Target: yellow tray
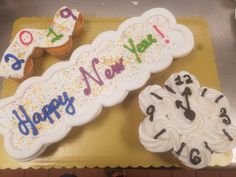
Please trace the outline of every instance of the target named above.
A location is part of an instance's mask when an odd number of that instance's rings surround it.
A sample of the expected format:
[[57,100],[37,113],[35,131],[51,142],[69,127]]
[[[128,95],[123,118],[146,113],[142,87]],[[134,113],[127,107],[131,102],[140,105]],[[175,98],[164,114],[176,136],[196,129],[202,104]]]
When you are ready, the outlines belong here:
[[[178,166],[172,157],[168,153],[160,154],[156,154],[146,151],[139,142],[138,135],[138,129],[139,123],[143,120],[144,116],[141,112],[138,105],[138,94],[144,87],[130,93],[123,103],[113,107],[103,109],[102,113],[92,122],[82,127],[75,127],[65,139],[48,147],[44,153],[38,158],[29,162],[19,162],[11,158],[5,150],[2,136],[0,139],[0,169],[9,168],[27,168],[31,167],[36,168],[42,167],[47,169],[52,167],[59,168],[64,167],[69,168],[76,167],[80,168],[85,167],[136,167],[140,166],[143,167]],[[193,31],[195,42],[195,48],[188,56],[178,60],[175,60],[169,68],[163,72],[152,75],[148,84],[158,84],[162,85],[171,73],[186,70],[197,76],[202,85],[219,89],[220,87],[208,28],[206,21],[200,18],[181,18],[177,21],[187,26]],[[115,30],[120,23],[125,19],[123,18],[117,18],[113,19],[107,18],[86,18],[84,30],[78,39],[74,41],[75,47],[80,45],[90,43],[100,33],[107,30]],[[47,28],[52,20],[48,18],[20,18],[14,22],[12,37],[22,28]],[[54,63],[60,61],[46,53],[43,57],[35,60],[35,75],[40,75],[50,66]],[[2,97],[12,96],[19,84],[13,80],[8,79],[3,81],[3,88],[1,94]],[[232,158],[232,153],[230,152],[220,155],[214,155],[211,166],[219,165],[224,166],[230,163]]]

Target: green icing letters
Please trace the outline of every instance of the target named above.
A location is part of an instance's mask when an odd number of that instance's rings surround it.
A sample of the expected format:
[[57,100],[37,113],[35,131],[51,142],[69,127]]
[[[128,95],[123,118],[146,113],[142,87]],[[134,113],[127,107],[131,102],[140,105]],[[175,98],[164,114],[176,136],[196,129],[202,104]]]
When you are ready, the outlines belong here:
[[157,41],[151,34],[148,34],[146,39],[140,40],[142,41],[137,44],[134,44],[134,42],[132,38],[129,38],[128,43],[129,43],[129,47],[128,45],[123,45],[123,47],[127,49],[132,53],[134,54],[138,63],[141,63],[142,62],[138,54],[138,53],[142,53],[150,46],[154,43],[158,42]]

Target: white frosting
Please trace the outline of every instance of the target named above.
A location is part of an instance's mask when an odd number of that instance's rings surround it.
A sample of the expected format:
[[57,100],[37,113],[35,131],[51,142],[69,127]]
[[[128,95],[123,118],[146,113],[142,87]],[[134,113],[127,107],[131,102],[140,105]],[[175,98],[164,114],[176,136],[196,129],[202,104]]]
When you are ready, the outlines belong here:
[[204,114],[204,109],[203,107],[198,105],[199,104],[195,104],[196,102],[190,100],[191,106],[191,108],[195,111],[196,115],[195,119],[192,121],[186,118],[183,114],[183,110],[181,109],[176,109],[176,107],[175,106],[174,110],[170,110],[168,114],[169,119],[174,123],[177,128],[181,133],[182,134],[191,134],[199,131],[200,132],[204,129],[206,129],[208,125],[206,122],[207,122],[206,118]]
[[[205,87],[201,87],[197,79],[192,75],[185,71],[172,74],[165,83],[165,88],[155,85],[146,87],[139,95],[139,100],[140,108],[147,117],[144,120],[140,125],[139,132],[140,140],[146,149],[152,152],[163,152],[168,151],[173,148],[173,152],[175,155],[183,164],[192,168],[202,168],[206,166],[210,163],[211,157],[213,152],[218,153],[222,153],[231,150],[236,144],[236,126],[231,121],[230,107],[227,98],[220,92],[214,89]],[[166,137],[165,141],[152,138],[155,133],[163,129],[167,129],[171,124],[171,130],[175,131],[174,136],[172,137]],[[194,165],[190,160],[190,153],[193,148],[198,149],[199,153],[200,162]],[[155,121],[150,121],[150,105],[155,106],[155,111],[152,111],[152,119]],[[157,99],[153,96],[153,92],[157,95],[161,96],[163,100]],[[184,143],[181,153],[177,153],[181,146]],[[168,139],[169,138],[169,144],[165,144]],[[171,146],[172,142],[175,142],[174,146]],[[158,141],[158,146],[156,145]]]
[[[139,135],[141,143],[145,146],[146,149],[152,152],[164,152],[172,149],[174,145],[178,143],[180,141],[179,139],[180,137],[175,126],[173,122],[169,121],[166,117],[162,116],[155,116],[156,119],[152,121],[151,122],[147,116],[142,123],[139,128]],[[159,136],[155,139],[154,137],[160,132],[164,129],[162,128],[165,127],[164,133]]]
[[[171,95],[177,99],[181,99],[183,97],[181,96],[184,91],[185,88],[188,87],[190,88],[192,93],[192,97],[191,98],[195,97],[196,94],[198,97],[198,90],[200,87],[200,85],[198,81],[195,76],[191,75],[191,79],[190,80],[188,76],[185,76],[190,74],[185,72],[186,71],[182,71],[177,74],[179,75],[174,74],[173,74],[166,80],[165,85],[168,85],[171,89],[175,91],[176,94],[173,94]],[[177,76],[180,76],[181,80],[184,83],[180,85],[176,85],[176,82],[180,79],[176,79],[179,77]],[[186,82],[188,81],[192,80],[192,83],[187,84]]]
[[[212,153],[207,149],[206,148],[204,143],[204,139],[202,136],[198,136],[197,133],[196,134],[184,135],[182,135],[180,141],[174,147],[173,151],[172,151],[176,158],[177,158],[184,164],[189,167],[197,169],[203,168],[207,166],[211,161]],[[180,154],[181,155],[176,154],[180,148],[183,141],[185,144],[185,145]],[[196,165],[192,164],[195,163],[196,163]]]
[[[168,111],[171,110],[172,110],[175,105],[174,104],[174,100],[170,93],[168,92],[164,89],[159,86],[155,85],[151,86],[147,86],[145,90],[139,94],[139,104],[141,109],[143,113],[147,115],[146,112],[147,107],[152,104],[155,105],[155,114],[158,115],[165,115],[170,112]],[[150,94],[150,93],[154,93],[154,94],[158,93],[158,96],[162,97],[163,99],[161,100]]]
[[[6,78],[14,78],[21,79],[24,75],[24,71],[26,63],[30,56],[33,52],[36,47],[43,48],[51,48],[60,46],[64,44],[68,41],[74,30],[75,25],[78,17],[80,13],[75,9],[70,9],[65,6],[59,9],[56,13],[54,19],[50,28],[58,35],[62,35],[62,37],[52,42],[56,35],[49,34],[49,29],[44,30],[30,29],[23,29],[18,32],[5,52],[2,58],[0,65],[0,76]],[[6,61],[6,56],[10,54],[24,61],[21,65],[20,68],[14,69],[12,67],[16,61],[16,60],[11,57],[7,57],[10,59]],[[71,16],[73,15],[67,16],[66,10],[73,13],[74,18]],[[63,11],[66,16],[62,17],[61,14]]]
[[[23,82],[19,87],[15,95],[0,101],[0,132],[4,135],[7,151],[15,158],[19,160],[27,160],[35,158],[50,144],[58,141],[67,135],[72,126],[82,125],[96,118],[103,106],[111,106],[119,103],[125,98],[129,91],[139,88],[144,85],[152,73],[161,71],[170,65],[174,56],[185,55],[190,52],[194,45],[192,33],[185,27],[176,23],[174,16],[165,9],[157,8],[148,11],[139,17],[134,17],[127,20],[120,25],[117,31],[110,31],[102,33],[95,39],[91,45],[85,45],[80,47],[74,51],[69,61],[57,63],[51,67],[40,77],[31,78]],[[42,109],[47,112],[54,112],[49,114],[53,122],[51,124],[47,115],[47,120],[34,124],[35,128],[28,123],[28,130],[20,124],[17,116],[24,120],[26,119],[20,106],[23,106],[29,117],[30,121],[38,122],[39,115],[42,115]],[[170,42],[166,43],[162,36],[153,28],[153,24],[160,29]],[[132,40],[136,47],[132,49],[141,51],[136,55],[124,46],[131,48]],[[179,37],[171,38],[173,32]],[[48,103],[51,107],[56,109],[48,109]],[[65,96],[66,93],[68,98],[59,98]],[[58,106],[59,99],[61,104]]]
[[[223,123],[222,124],[222,119],[219,119],[215,118],[210,121],[210,125],[208,128],[208,132],[207,130],[206,135],[209,146],[211,146],[213,151],[220,152],[224,152],[232,150],[236,145],[235,139],[236,137],[236,128],[233,124],[227,125]],[[228,137],[224,134],[223,129],[234,139],[231,141],[230,141]]]

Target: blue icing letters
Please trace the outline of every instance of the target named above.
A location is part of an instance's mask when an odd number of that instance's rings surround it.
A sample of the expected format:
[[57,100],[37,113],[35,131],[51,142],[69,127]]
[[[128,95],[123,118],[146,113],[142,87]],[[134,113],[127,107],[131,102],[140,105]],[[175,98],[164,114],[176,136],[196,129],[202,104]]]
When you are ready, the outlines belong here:
[[30,131],[32,131],[32,134],[35,136],[39,134],[39,132],[36,126],[38,124],[43,121],[47,121],[51,124],[55,123],[54,122],[54,120],[52,117],[53,114],[57,119],[61,119],[61,115],[58,111],[59,108],[65,106],[65,112],[70,115],[74,115],[75,113],[75,108],[73,104],[74,100],[74,97],[68,97],[68,96],[67,92],[63,92],[62,96],[60,95],[56,98],[52,99],[49,104],[44,105],[41,110],[41,113],[37,112],[33,113],[32,118],[32,120],[25,109],[22,105],[19,105],[18,109],[19,109],[23,116],[24,117],[20,117],[17,111],[13,110],[12,112],[17,119],[18,121],[18,126],[19,130],[22,134],[26,136],[30,134]]
[[16,60],[15,61],[11,66],[11,67],[13,70],[17,70],[21,69],[21,65],[25,62],[23,59],[19,59],[15,56],[11,54],[7,54],[6,56],[5,54],[4,60],[5,58],[5,62],[9,62],[10,59]]
[[34,124],[30,119],[26,112],[26,111],[23,106],[19,105],[21,106],[18,107],[19,109],[22,113],[25,118],[25,120],[22,120],[18,114],[16,110],[14,110],[11,112],[15,115],[19,122],[18,123],[18,127],[20,132],[24,135],[29,135],[30,131],[28,127],[31,127],[32,131],[33,136],[34,135],[38,135],[38,131]]

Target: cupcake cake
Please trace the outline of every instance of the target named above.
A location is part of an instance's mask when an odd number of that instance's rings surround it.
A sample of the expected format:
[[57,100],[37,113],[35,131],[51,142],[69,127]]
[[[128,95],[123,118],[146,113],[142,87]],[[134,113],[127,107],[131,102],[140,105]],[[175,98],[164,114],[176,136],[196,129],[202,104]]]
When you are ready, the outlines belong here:
[[33,72],[33,60],[43,55],[45,51],[58,58],[64,58],[69,57],[72,51],[72,41],[73,37],[77,37],[80,33],[82,29],[83,25],[83,16],[78,10],[69,8],[65,6],[57,10],[52,23],[46,30],[40,29],[23,29],[18,32],[7,49],[3,55],[0,65],[0,76],[6,78],[11,78],[22,81],[31,76]]
[[[110,31],[104,32],[98,35],[91,44],[84,45],[75,49],[68,61],[59,62],[51,66],[42,76],[30,78],[21,83],[14,95],[0,100],[0,133],[4,136],[6,149],[9,154],[16,159],[22,161],[32,160],[38,156],[51,144],[63,139],[70,131],[73,127],[83,125],[95,119],[101,111],[103,107],[110,107],[123,101],[129,92],[139,88],[145,84],[152,73],[157,73],[167,68],[172,62],[174,58],[185,56],[193,50],[194,42],[192,32],[185,26],[177,23],[175,18],[168,10],[160,8],[155,8],[143,13],[141,16],[128,19],[121,24],[116,31]],[[64,50],[64,42],[68,43],[71,40],[69,34],[66,39],[61,41],[65,35],[60,35],[60,33],[55,33],[56,25],[61,24],[61,19],[65,20],[65,27],[70,27],[70,20],[75,25],[75,20],[79,20],[79,14],[63,6],[57,14],[54,21],[55,23],[47,30],[46,36],[52,45],[61,42],[60,49]],[[24,30],[24,43],[34,43],[31,40],[29,30]],[[26,61],[17,59],[17,67],[21,69]],[[20,73],[11,72],[12,76],[21,76]],[[74,29],[69,30],[71,35]],[[54,54],[61,55],[58,51]],[[3,60],[2,66],[6,66]],[[57,49],[58,46],[52,46]],[[9,60],[8,64],[13,61]]]
[[139,95],[139,104],[142,111],[146,116],[139,126],[139,138],[141,143],[148,151],[156,153],[171,151],[176,158],[184,165],[191,168],[198,169],[208,166],[214,153],[223,153],[232,150],[236,144],[236,127],[231,120],[231,116],[229,103],[226,97],[220,92],[212,88],[204,87],[200,87],[200,84],[196,77],[185,71],[180,71],[182,72],[172,74],[166,81],[164,86],[154,85],[146,87]]

